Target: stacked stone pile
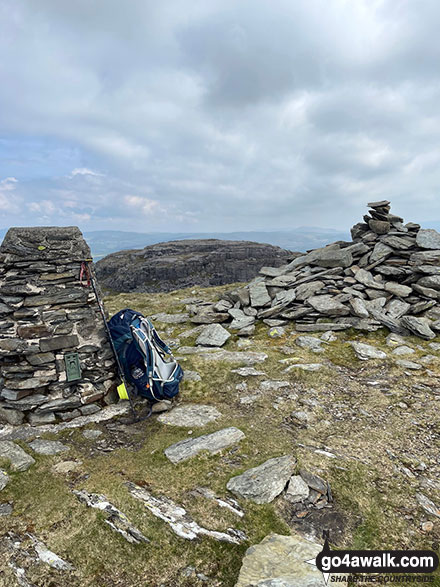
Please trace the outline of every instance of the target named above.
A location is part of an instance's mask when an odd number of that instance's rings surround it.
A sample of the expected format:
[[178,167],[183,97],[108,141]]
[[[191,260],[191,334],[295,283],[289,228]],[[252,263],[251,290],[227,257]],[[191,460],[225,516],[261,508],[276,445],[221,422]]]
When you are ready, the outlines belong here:
[[[100,409],[100,401],[115,386],[116,380],[114,359],[106,334],[96,298],[91,287],[84,287],[79,280],[81,262],[90,257],[90,250],[77,227],[60,228],[45,227],[41,228],[13,228],[9,230],[0,248],[0,420],[19,425],[25,420],[33,424],[43,424],[89,414]],[[80,370],[79,377],[67,381],[65,357],[76,352]]]
[[341,330],[353,327],[357,329],[371,331],[384,326],[401,335],[413,334],[425,339],[433,339],[440,330],[440,234],[433,230],[421,228],[419,224],[411,223],[403,224],[403,218],[390,213],[390,201],[369,202],[369,214],[364,216],[364,221],[351,228],[352,242],[340,241],[296,257],[293,261],[281,267],[263,267],[258,277],[244,287],[230,292],[226,297],[215,304],[189,305],[188,309],[193,322],[201,324],[224,323],[231,330],[245,336],[253,333],[257,319],[263,319],[269,326],[280,326],[293,319],[298,331],[318,331]]

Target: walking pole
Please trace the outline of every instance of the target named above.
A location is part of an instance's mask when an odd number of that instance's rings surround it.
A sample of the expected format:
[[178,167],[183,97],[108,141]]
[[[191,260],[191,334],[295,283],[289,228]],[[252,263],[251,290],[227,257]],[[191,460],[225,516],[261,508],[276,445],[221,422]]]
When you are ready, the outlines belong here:
[[81,280],[85,268],[88,281],[91,283],[100,311],[104,324],[105,329],[114,355],[117,365],[119,376],[122,382],[117,388],[120,399],[128,399],[135,423],[137,418],[133,402],[128,389],[124,373],[117,353],[114,344],[107,322],[103,306],[98,294],[95,281],[91,270],[88,264],[93,260],[89,259],[85,259],[81,268],[80,280]]

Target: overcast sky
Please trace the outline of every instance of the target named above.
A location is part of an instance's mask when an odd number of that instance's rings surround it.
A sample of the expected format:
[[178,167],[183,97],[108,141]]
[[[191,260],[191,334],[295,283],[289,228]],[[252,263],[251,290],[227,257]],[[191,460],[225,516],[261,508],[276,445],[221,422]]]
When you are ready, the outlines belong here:
[[281,229],[307,225],[346,229],[362,219],[367,201],[386,198],[392,201],[392,211],[409,221],[440,220],[440,3],[436,0],[404,1],[344,0],[0,0],[0,228],[15,225],[79,225],[83,230],[114,229],[148,232],[162,230],[188,232]]

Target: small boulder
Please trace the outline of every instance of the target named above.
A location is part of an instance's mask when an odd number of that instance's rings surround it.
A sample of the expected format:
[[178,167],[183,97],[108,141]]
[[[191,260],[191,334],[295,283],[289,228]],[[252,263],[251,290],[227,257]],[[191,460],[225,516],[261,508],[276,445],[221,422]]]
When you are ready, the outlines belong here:
[[0,491],[4,489],[7,485],[8,484],[10,479],[7,473],[3,471],[0,470]]
[[265,306],[270,304],[271,300],[266,285],[262,281],[257,283],[252,283],[249,287],[250,301],[252,307],[257,308]]
[[302,348],[310,350],[316,353],[320,353],[324,351],[323,347],[324,341],[320,339],[311,336],[307,336],[303,335],[305,336],[300,336],[295,339],[295,344]]
[[268,330],[268,336],[271,338],[279,338],[285,335],[286,333],[284,327],[280,326],[276,326],[271,328]]
[[400,360],[396,360],[396,365],[397,365],[402,368],[412,370],[421,370],[423,367],[419,364],[412,361],[401,359]]
[[213,433],[195,438],[185,439],[169,447],[164,451],[167,458],[174,464],[185,461],[196,456],[201,452],[207,451],[211,454],[215,454],[230,446],[238,443],[245,437],[244,433],[240,430],[234,427],[230,427]]
[[406,355],[415,353],[415,350],[405,345],[401,345],[403,346],[399,346],[393,349],[392,354],[395,355]]
[[264,538],[261,543],[250,547],[245,554],[236,587],[248,587],[252,586],[269,587],[322,587],[324,583],[322,573],[314,566],[306,563],[305,561],[314,559],[322,550],[322,546],[304,539],[297,535],[287,536],[272,534]]
[[205,346],[220,347],[232,336],[224,327],[219,324],[210,324],[205,327],[200,334],[196,341],[197,345]]
[[11,441],[0,441],[0,458],[4,458],[10,462],[11,470],[13,471],[22,472],[27,470],[31,465],[35,463],[35,460],[29,455],[18,445]]
[[29,443],[29,447],[33,450],[38,454],[43,455],[53,455],[70,450],[69,446],[66,446],[59,441],[46,440],[42,439],[36,439]]
[[295,503],[302,501],[308,498],[310,492],[309,487],[300,475],[292,476],[289,482],[285,496],[288,501]]
[[368,344],[355,341],[350,341],[349,343],[353,348],[357,357],[361,360],[378,359],[386,359],[387,357],[386,353]]
[[347,307],[330,295],[321,295],[317,296],[313,296],[308,299],[307,302],[313,309],[322,314],[328,316],[344,316],[349,314],[349,308]]
[[172,410],[158,416],[158,421],[166,425],[190,428],[197,427],[202,427],[214,421],[220,417],[221,413],[214,406],[198,404],[183,404],[177,406]]
[[430,321],[424,318],[418,318],[414,316],[403,316],[401,320],[402,325],[413,333],[422,338],[429,340],[435,338],[435,333],[431,330],[430,325]]
[[416,240],[416,244],[420,247],[424,249],[440,249],[440,233],[433,229],[420,229],[417,234]]
[[232,492],[235,496],[249,499],[258,504],[269,503],[283,491],[293,472],[295,461],[292,456],[284,456],[270,459],[257,467],[248,470],[239,476],[233,477],[227,482],[227,489]]

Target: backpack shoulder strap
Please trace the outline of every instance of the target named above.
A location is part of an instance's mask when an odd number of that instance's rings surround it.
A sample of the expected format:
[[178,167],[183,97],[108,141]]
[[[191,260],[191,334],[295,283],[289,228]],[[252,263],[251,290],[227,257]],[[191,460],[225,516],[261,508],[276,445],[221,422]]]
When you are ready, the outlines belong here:
[[146,318],[148,319],[143,319],[143,322],[148,325],[148,329],[150,334],[150,339],[163,353],[168,354],[172,354],[170,349],[166,343],[162,340],[157,332],[150,319]]
[[151,377],[153,376],[155,366],[154,355],[151,347],[151,343],[147,334],[137,323],[139,321],[134,320],[131,326],[131,331],[133,339],[137,345],[139,349],[144,356],[148,375]]

